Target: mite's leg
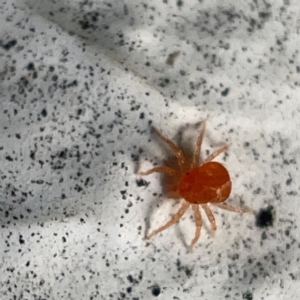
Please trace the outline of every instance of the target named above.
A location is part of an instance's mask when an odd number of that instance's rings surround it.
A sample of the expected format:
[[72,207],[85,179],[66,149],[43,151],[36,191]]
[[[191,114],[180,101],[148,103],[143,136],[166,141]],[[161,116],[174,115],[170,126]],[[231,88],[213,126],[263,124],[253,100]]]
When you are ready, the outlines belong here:
[[200,236],[202,224],[202,219],[201,214],[199,209],[199,205],[196,204],[192,204],[192,208],[194,212],[194,214],[196,225],[196,230],[195,235],[192,241],[190,247],[191,252],[192,250],[192,249],[195,244],[198,240]]
[[144,176],[147,175],[157,172],[166,173],[167,175],[174,176],[177,174],[177,171],[169,167],[165,166],[160,166],[162,167],[155,167],[147,171],[143,172],[139,172],[136,174]]
[[229,205],[225,203],[211,203],[211,204],[216,206],[222,209],[234,212],[241,213],[249,213],[254,214],[254,210],[250,209],[252,208],[242,207],[237,207]]
[[216,157],[223,152],[227,151],[229,147],[226,145],[223,146],[216,150],[207,157],[202,163],[203,164],[207,162],[211,161]]
[[191,204],[185,201],[184,202],[181,207],[175,215],[164,225],[153,231],[152,233],[148,234],[146,238],[149,239],[160,232],[166,229],[174,224],[179,221],[179,220],[185,212],[190,205]]
[[200,132],[200,133],[197,140],[194,151],[192,164],[192,168],[198,166],[199,162],[200,152],[201,146],[203,139],[203,138],[205,131],[206,125],[206,121],[203,121],[201,125]]
[[180,148],[176,146],[173,142],[162,135],[159,131],[154,128],[153,129],[156,134],[157,134],[159,138],[167,144],[169,145],[169,146],[173,151],[177,159],[180,169],[182,169],[183,166],[185,161],[183,154]]
[[216,223],[214,216],[212,212],[207,204],[201,204],[201,206],[204,210],[211,224],[212,228],[212,234],[214,235],[215,232],[217,228]]

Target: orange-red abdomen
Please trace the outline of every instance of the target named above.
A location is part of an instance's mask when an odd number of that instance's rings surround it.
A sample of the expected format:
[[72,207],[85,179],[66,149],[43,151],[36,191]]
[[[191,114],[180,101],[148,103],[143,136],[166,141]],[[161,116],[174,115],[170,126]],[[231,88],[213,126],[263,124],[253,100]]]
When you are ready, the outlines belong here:
[[229,197],[231,190],[231,182],[229,174],[227,170],[221,163],[215,162],[207,162],[200,166],[192,169],[186,172],[181,178],[177,187],[179,194],[187,201],[191,203],[198,204],[204,204],[210,202],[219,203],[225,201]]

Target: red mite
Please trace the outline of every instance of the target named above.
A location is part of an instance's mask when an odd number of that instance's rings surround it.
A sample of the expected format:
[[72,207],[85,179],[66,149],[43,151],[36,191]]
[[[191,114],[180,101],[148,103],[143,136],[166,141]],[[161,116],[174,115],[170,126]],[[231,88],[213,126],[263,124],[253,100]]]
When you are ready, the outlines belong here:
[[183,198],[183,202],[177,213],[165,224],[152,232],[145,237],[148,239],[176,223],[183,215],[190,205],[194,213],[196,225],[196,230],[195,235],[190,245],[191,250],[199,239],[202,225],[202,219],[199,206],[203,209],[211,224],[213,233],[217,228],[214,216],[208,204],[210,204],[226,210],[242,213],[246,212],[253,213],[253,210],[245,207],[236,207],[223,203],[230,195],[232,186],[229,174],[227,170],[221,163],[212,161],[216,157],[227,150],[229,146],[225,145],[212,152],[205,160],[200,160],[200,151],[206,124],[204,120],[201,125],[201,130],[196,143],[192,157],[183,156],[183,151],[170,140],[154,129],[155,132],[162,141],[169,145],[177,159],[177,169],[166,166],[155,167],[145,172],[139,172],[138,174],[143,176],[158,172],[164,173],[172,179],[173,184],[165,187],[171,197],[176,199]]

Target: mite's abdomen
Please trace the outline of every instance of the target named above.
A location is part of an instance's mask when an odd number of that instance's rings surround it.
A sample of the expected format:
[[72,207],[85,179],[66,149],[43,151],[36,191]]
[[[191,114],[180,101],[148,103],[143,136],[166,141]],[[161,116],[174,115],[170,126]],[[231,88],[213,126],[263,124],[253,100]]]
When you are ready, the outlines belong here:
[[177,187],[179,194],[187,201],[191,203],[198,204],[204,204],[210,202],[219,203],[225,201],[229,197],[231,190],[231,182],[229,174],[225,167],[221,163],[215,162],[208,162],[200,166],[190,170],[184,174],[181,178]]

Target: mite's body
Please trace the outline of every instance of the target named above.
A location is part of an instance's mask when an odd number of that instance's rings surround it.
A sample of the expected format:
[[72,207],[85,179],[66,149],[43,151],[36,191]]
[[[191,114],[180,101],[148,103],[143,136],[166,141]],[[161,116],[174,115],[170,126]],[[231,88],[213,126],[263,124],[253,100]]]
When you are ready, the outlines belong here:
[[190,205],[193,209],[196,225],[196,229],[195,236],[190,245],[191,250],[199,238],[202,225],[202,219],[199,206],[204,210],[212,226],[213,232],[217,228],[214,216],[208,204],[211,204],[227,210],[241,213],[246,212],[254,213],[251,209],[247,208],[236,207],[223,203],[230,195],[232,186],[229,174],[226,168],[221,163],[211,161],[217,156],[229,148],[226,144],[213,152],[204,160],[200,160],[200,150],[205,130],[205,122],[202,122],[201,130],[197,140],[192,158],[185,157],[180,148],[176,146],[173,142],[165,137],[156,130],[156,134],[166,143],[170,146],[177,159],[178,168],[173,168],[166,166],[155,167],[145,172],[139,172],[138,175],[148,175],[157,172],[161,172],[173,178],[175,182],[172,187],[170,194],[174,195],[174,198],[184,198],[183,202],[177,213],[164,225],[155,230],[146,236],[149,238],[166,229],[174,224],[180,219]]

